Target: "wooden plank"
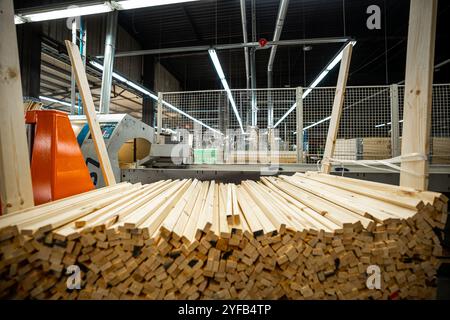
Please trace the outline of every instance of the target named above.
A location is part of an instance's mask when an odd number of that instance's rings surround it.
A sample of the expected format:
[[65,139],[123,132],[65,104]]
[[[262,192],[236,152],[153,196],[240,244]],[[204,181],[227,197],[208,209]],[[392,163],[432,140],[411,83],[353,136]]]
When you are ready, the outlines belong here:
[[32,207],[34,205],[29,155],[27,143],[23,110],[22,93],[19,59],[17,43],[16,28],[14,21],[14,9],[12,0],[4,0],[0,4],[0,97],[0,192],[1,212],[5,214],[26,208]]
[[410,9],[407,52],[406,62],[403,127],[402,144],[402,156],[407,156],[413,154],[418,154],[426,158],[419,160],[402,159],[400,178],[400,185],[426,191],[428,187],[428,160],[431,118],[432,94],[432,87],[434,68],[434,59],[436,24],[437,8],[437,0],[411,0]]
[[327,138],[322,162],[321,171],[325,173],[330,173],[331,169],[331,164],[329,159],[333,157],[338,130],[344,102],[346,86],[352,51],[353,45],[352,43],[349,43],[343,50],[339,73],[337,83],[335,95]]
[[92,136],[97,155],[98,156],[105,184],[107,186],[116,184],[116,182],[106,147],[100,127],[96,114],[93,100],[83,63],[82,62],[78,47],[67,39],[65,42],[72,65],[74,70],[78,88],[82,99],[84,112],[89,125],[90,132]]

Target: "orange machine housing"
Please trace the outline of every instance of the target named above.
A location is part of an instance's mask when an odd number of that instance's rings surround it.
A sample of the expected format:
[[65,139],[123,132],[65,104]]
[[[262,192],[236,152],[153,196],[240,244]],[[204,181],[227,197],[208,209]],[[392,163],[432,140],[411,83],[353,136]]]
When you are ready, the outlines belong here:
[[50,110],[38,110],[26,112],[26,123],[31,124],[35,126],[34,137],[32,145],[31,170],[34,199],[36,205],[67,197],[94,189],[94,186],[91,180],[90,175],[68,117],[66,113]]

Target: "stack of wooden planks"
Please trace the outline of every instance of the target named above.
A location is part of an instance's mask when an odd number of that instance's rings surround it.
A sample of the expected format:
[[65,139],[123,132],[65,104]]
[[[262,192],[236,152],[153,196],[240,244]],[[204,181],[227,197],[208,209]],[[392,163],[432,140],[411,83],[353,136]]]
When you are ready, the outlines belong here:
[[387,159],[391,158],[391,142],[390,137],[366,137],[362,139],[362,149],[363,153],[362,160],[374,160]]
[[432,138],[431,147],[432,152],[431,158],[431,162],[434,164],[450,164],[450,138],[448,137],[434,137]]
[[[440,241],[434,230],[443,228],[447,217],[447,198],[441,194],[311,172],[290,176],[266,177],[258,181],[244,181],[239,185],[197,180],[166,180],[147,185],[121,183],[0,217],[0,298],[71,299],[346,299],[431,298],[435,291],[434,280],[441,253]],[[67,270],[73,264],[81,269],[81,289],[67,290]],[[368,266],[379,269],[381,288],[368,286]]]

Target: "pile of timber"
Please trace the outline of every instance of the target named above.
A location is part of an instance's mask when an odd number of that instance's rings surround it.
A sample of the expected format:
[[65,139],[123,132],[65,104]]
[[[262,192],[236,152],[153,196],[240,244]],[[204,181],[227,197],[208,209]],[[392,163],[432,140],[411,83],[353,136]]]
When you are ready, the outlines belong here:
[[[431,298],[435,292],[435,277],[441,253],[440,241],[435,231],[444,227],[447,215],[447,198],[439,193],[421,192],[401,187],[315,173],[297,174],[293,176],[266,177],[258,181],[243,181],[240,185],[192,180],[161,181],[148,185],[121,183],[0,217],[0,298],[69,299],[356,299]],[[76,264],[81,270],[81,289],[67,290],[67,268]],[[367,287],[369,265],[380,267],[381,289]]]

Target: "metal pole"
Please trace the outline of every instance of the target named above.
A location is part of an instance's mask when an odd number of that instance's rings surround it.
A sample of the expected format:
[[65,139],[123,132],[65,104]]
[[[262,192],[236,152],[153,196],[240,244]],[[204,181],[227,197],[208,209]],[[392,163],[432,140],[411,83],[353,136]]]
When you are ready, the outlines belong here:
[[[74,71],[73,66],[71,69],[71,103],[70,112],[71,114],[75,114],[75,109],[76,91],[76,87]],[[76,19],[73,19],[72,24],[72,43],[76,45],[77,39],[77,28]]]
[[399,106],[398,87],[397,83],[390,86],[390,92],[391,124],[391,149],[392,157],[400,156],[401,150],[400,146],[399,133]]
[[[246,0],[240,0],[241,12],[241,17],[243,33],[243,37],[244,43],[248,43],[247,25],[246,4]],[[246,73],[246,89],[250,88],[250,79],[249,56],[248,47],[245,47],[244,50],[245,65]]]
[[107,27],[105,43],[105,53],[104,57],[102,82],[100,102],[100,112],[105,114],[109,113],[110,98],[111,94],[112,79],[112,75],[114,62],[115,46],[117,30],[117,23],[118,11],[113,11],[107,14]]
[[160,143],[160,138],[162,131],[162,99],[163,101],[162,93],[160,92],[158,93],[157,112],[157,143]]
[[[252,88],[251,97],[251,105],[252,111],[251,124],[252,128],[257,126],[257,110],[256,91],[255,93],[256,85],[256,64],[255,59],[256,49],[254,46],[251,50],[251,90]],[[256,43],[256,0],[251,0],[252,22],[252,41]]]
[[[85,21],[83,17],[80,17],[80,24],[79,28],[80,30],[79,35],[80,41],[79,39],[80,47],[80,53],[84,67],[86,66],[86,44],[87,34],[86,25]],[[84,113],[84,109],[82,107],[82,103],[81,98],[79,94],[77,94],[78,102],[78,114],[82,114]]]
[[301,87],[297,87],[296,90],[296,138],[297,150],[296,148],[297,156],[297,163],[302,163],[303,161],[303,101],[302,97],[303,93],[303,88]]

